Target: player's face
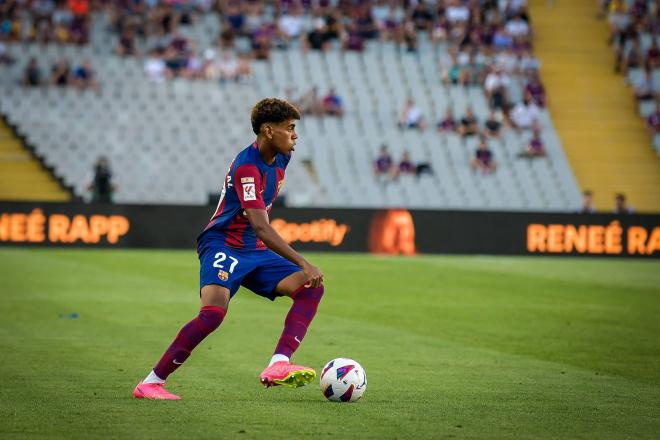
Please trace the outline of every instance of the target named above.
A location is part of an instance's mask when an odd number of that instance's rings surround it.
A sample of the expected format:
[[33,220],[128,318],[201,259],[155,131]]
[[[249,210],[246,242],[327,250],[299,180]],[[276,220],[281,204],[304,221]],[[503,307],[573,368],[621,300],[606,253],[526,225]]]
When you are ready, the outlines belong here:
[[284,154],[288,155],[295,150],[296,139],[298,138],[297,134],[295,130],[296,126],[296,120],[293,119],[287,120],[277,124],[273,124],[273,130],[272,134],[273,138],[273,144],[278,152]]

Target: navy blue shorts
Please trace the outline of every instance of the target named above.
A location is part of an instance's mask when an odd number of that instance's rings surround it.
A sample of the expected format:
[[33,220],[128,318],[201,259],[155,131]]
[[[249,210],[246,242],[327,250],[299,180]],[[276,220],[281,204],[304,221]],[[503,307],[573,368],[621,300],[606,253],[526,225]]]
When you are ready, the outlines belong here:
[[200,289],[206,285],[214,284],[226,287],[230,292],[232,298],[241,285],[256,293],[273,301],[278,296],[275,292],[276,286],[284,279],[293,273],[301,271],[298,266],[268,249],[264,250],[247,250],[232,248],[211,240],[201,239],[198,248],[198,254],[200,262]]

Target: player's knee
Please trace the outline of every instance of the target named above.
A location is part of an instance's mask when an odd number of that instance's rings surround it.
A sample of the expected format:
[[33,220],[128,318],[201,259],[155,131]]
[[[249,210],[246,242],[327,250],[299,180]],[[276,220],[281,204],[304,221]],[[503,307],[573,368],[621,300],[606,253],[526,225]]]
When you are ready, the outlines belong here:
[[226,313],[226,309],[219,306],[205,306],[200,310],[199,317],[200,321],[207,327],[209,331],[213,331],[219,327],[223,320]]
[[324,292],[324,286],[322,283],[316,288],[309,287],[305,284],[299,287],[297,295],[296,294],[295,298],[301,298],[303,297],[312,299],[316,301],[316,302],[320,301],[323,296]]
[[215,306],[223,308],[227,310],[230,298],[230,294],[228,289],[224,287],[217,285],[207,285],[202,288],[201,293],[201,300],[203,306]]

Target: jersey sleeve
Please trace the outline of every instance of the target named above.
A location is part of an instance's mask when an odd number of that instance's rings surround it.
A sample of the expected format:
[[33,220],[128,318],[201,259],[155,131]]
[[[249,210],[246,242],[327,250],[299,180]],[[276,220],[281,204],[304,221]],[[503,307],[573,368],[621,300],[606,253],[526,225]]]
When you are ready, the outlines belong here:
[[262,187],[262,178],[257,166],[247,164],[239,166],[234,173],[234,181],[236,192],[242,208],[266,209],[261,189]]

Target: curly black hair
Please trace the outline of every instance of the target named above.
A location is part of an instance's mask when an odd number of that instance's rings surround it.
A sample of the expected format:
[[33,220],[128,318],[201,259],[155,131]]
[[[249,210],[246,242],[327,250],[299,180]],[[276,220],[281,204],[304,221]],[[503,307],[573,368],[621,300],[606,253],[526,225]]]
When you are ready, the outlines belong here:
[[299,111],[292,105],[286,101],[275,98],[267,98],[258,102],[253,108],[251,112],[251,122],[254,133],[259,135],[262,124],[267,122],[278,123],[291,119],[299,120],[301,116]]

